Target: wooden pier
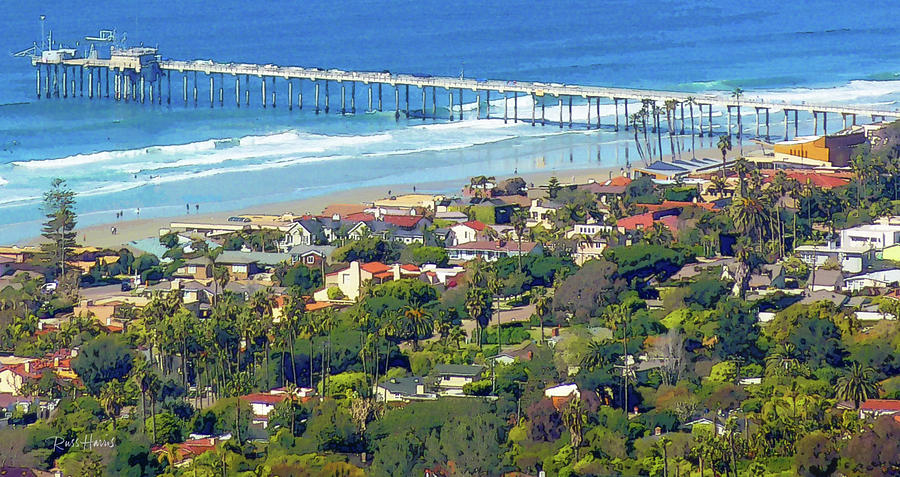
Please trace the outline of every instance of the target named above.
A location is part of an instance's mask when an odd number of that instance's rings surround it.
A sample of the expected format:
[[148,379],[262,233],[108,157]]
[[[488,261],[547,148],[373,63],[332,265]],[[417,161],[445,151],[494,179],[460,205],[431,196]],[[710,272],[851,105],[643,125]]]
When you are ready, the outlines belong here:
[[[813,115],[816,135],[820,116],[822,120],[822,133],[827,134],[827,114],[840,114],[845,128],[849,117],[855,126],[858,116],[876,121],[900,117],[900,111],[830,104],[811,104],[804,102],[773,102],[727,94],[710,94],[520,81],[488,80],[383,72],[346,71],[305,67],[216,62],[208,60],[185,61],[162,59],[154,48],[140,48],[112,49],[110,58],[78,58],[74,50],[53,50],[31,60],[36,69],[37,97],[63,97],[83,95],[87,78],[88,97],[110,97],[110,76],[112,76],[112,96],[117,100],[162,103],[164,95],[169,105],[173,99],[172,76],[179,75],[182,81],[181,101],[197,105],[200,100],[198,87],[208,77],[209,107],[225,105],[225,77],[233,78],[235,106],[250,106],[250,79],[259,83],[260,105],[276,107],[276,81],[286,82],[288,88],[287,107],[303,107],[303,80],[314,84],[314,106],[316,113],[320,113],[320,85],[324,87],[324,112],[329,114],[332,91],[329,86],[336,83],[340,92],[340,110],[342,114],[356,113],[357,84],[368,87],[368,111],[383,111],[383,87],[393,91],[395,117],[415,115],[425,119],[427,113],[426,102],[431,99],[431,117],[437,119],[437,89],[447,92],[447,120],[463,119],[465,93],[475,100],[474,118],[492,118],[489,107],[482,115],[482,93],[489,106],[492,91],[504,100],[503,120],[572,127],[572,98],[587,102],[588,118],[578,127],[601,128],[600,102],[615,106],[615,122],[606,126],[616,130],[620,127],[620,102],[623,107],[622,123],[626,130],[635,121],[634,113],[642,114],[659,128],[659,114],[669,108],[675,122],[680,119],[683,134],[685,121],[685,104],[692,110],[695,105],[699,112],[699,129],[690,132],[713,135],[713,108],[727,113],[727,133],[732,133],[732,111],[737,113],[738,137],[742,134],[741,107],[756,110],[756,131],[760,134],[761,112],[764,116],[765,137],[769,136],[769,111],[784,111],[784,138],[789,138],[789,116],[793,115],[794,135],[797,136],[797,115],[800,111]],[[530,117],[519,117],[518,98],[524,94],[534,99]],[[420,89],[422,103],[418,109],[410,109],[410,87]],[[546,118],[545,105],[555,103],[559,106],[559,118]],[[346,89],[350,89],[350,107],[346,103]],[[509,100],[514,104],[510,118]],[[592,121],[591,109],[595,107],[596,112]],[[298,93],[294,97],[295,81]]]

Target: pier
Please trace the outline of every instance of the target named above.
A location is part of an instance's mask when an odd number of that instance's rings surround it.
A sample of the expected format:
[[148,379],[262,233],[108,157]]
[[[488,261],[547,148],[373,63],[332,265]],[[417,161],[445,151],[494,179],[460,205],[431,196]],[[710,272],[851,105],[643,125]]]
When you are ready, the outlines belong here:
[[[287,110],[303,109],[303,82],[309,82],[314,88],[314,110],[329,113],[332,88],[340,92],[340,114],[355,114],[357,85],[367,89],[368,111],[383,111],[383,86],[393,93],[395,118],[417,115],[424,120],[428,114],[426,103],[431,89],[431,119],[463,120],[465,98],[476,101],[474,119],[491,118],[490,104],[492,91],[503,100],[503,121],[573,128],[572,101],[587,102],[588,119],[576,125],[589,129],[601,129],[600,103],[615,105],[615,121],[606,126],[618,131],[620,127],[619,104],[624,105],[621,123],[626,130],[635,122],[634,113],[629,117],[629,100],[656,127],[660,126],[659,114],[671,115],[669,128],[685,133],[685,105],[693,115],[693,107],[698,108],[699,128],[690,130],[692,134],[713,136],[713,109],[727,115],[727,133],[732,135],[732,113],[737,113],[738,137],[742,132],[741,111],[756,111],[757,137],[762,126],[768,139],[770,110],[784,111],[784,139],[790,137],[789,116],[793,116],[793,134],[797,135],[797,113],[804,112],[813,116],[815,133],[819,134],[819,117],[822,124],[821,132],[826,135],[828,114],[840,115],[845,128],[849,118],[855,126],[858,117],[875,121],[900,117],[900,111],[802,102],[774,102],[725,94],[709,94],[523,81],[478,79],[384,72],[347,71],[309,67],[216,62],[209,60],[186,61],[162,59],[155,48],[112,48],[108,59],[95,54],[81,59],[75,49],[49,50],[31,58],[36,71],[36,93],[38,98],[83,96],[87,80],[87,98],[110,97],[111,83],[113,100],[162,104],[164,95],[166,104],[180,100],[186,105],[198,105],[201,97],[198,90],[204,81],[198,75],[208,78],[209,107],[225,105],[225,77],[233,78],[235,107],[250,106],[251,79],[258,83],[260,106],[276,108],[277,81],[287,85]],[[530,117],[519,117],[518,101],[519,96],[530,96],[533,101]],[[439,118],[436,89],[447,91],[447,115]],[[419,89],[422,102],[419,108],[410,107],[410,88]],[[559,118],[550,118],[545,115],[546,104],[559,105]],[[172,76],[181,76],[181,95],[172,89]],[[596,105],[595,123],[591,119],[591,105]],[[482,97],[486,98],[488,106],[482,115]],[[350,89],[350,105],[346,104],[346,91]],[[319,103],[322,90],[324,104]],[[242,77],[244,93],[241,97]]]

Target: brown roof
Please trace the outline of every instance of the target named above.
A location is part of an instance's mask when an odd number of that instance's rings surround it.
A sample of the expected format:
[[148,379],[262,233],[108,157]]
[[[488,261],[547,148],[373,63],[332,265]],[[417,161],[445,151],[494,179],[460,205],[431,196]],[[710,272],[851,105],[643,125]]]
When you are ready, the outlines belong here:
[[[448,247],[448,249],[461,250],[498,251],[518,252],[519,248],[518,242],[514,241],[475,241]],[[521,248],[522,252],[527,253],[531,252],[535,248],[536,244],[535,242],[522,241]]]

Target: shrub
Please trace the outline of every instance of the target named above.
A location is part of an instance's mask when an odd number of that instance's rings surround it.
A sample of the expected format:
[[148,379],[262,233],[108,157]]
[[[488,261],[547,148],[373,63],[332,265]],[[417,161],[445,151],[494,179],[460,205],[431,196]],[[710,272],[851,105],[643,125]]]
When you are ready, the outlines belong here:
[[327,291],[327,295],[330,300],[338,300],[346,298],[346,297],[342,291],[338,286],[331,286]]
[[485,396],[491,393],[492,384],[489,379],[485,379],[481,380],[468,383],[463,386],[463,391],[465,395]]

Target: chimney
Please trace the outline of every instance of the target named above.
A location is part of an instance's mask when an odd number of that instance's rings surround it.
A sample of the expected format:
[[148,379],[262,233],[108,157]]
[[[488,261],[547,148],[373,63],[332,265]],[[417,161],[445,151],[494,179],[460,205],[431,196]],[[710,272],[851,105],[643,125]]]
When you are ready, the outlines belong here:
[[341,220],[341,216],[338,214],[333,214],[332,216],[332,220],[335,221],[339,221]]
[[393,280],[400,280],[401,278],[400,265],[395,263],[392,267],[393,276]]
[[54,357],[54,367],[57,368],[59,367],[59,357]]
[[31,361],[26,361],[24,364],[24,369],[26,373],[30,373],[31,371]]

